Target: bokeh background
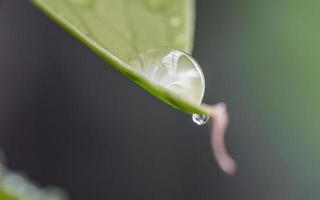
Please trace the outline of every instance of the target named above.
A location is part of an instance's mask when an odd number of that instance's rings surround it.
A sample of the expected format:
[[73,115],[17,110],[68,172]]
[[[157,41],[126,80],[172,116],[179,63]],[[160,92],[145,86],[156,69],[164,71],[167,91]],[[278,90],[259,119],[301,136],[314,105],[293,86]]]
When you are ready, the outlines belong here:
[[7,155],[7,166],[14,170],[22,171],[41,185],[58,185],[69,193],[71,200],[142,199],[165,200],[169,199],[182,200],[258,200],[312,200],[320,198],[320,134],[320,105],[319,79],[320,69],[320,1],[312,0],[303,1],[255,0],[197,0],[197,19],[194,55],[201,65],[206,77],[206,89],[205,102],[212,103],[224,101],[228,104],[231,120],[227,140],[228,147],[239,164],[239,172],[233,177],[226,176],[218,168],[211,154],[208,126],[197,127],[188,116],[166,105],[140,88],[103,61],[78,41],[55,24],[27,1],[17,0],[0,0],[0,145]]

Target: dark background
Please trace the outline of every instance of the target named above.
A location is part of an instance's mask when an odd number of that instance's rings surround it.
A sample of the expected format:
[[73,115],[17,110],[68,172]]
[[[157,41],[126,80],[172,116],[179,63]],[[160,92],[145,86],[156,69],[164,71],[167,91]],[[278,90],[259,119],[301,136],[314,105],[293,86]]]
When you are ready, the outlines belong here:
[[226,176],[217,166],[212,156],[209,141],[209,126],[198,127],[192,122],[191,117],[172,108],[152,96],[111,67],[78,41],[50,20],[46,16],[27,1],[17,0],[0,0],[0,145],[6,153],[8,166],[12,169],[25,172],[29,177],[42,185],[56,185],[66,190],[74,200],[136,199],[169,200],[192,200],[196,199],[207,200],[252,200],[301,199],[300,194],[287,171],[273,147],[273,140],[261,132],[265,110],[252,105],[256,98],[255,91],[264,92],[260,84],[252,85],[243,74],[238,72],[242,70],[233,61],[234,47],[239,41],[238,35],[243,33],[243,15],[238,8],[239,4],[230,0],[197,0],[197,19],[194,55],[202,66],[206,77],[206,91],[205,102],[212,103],[224,101],[228,104],[231,120],[227,140],[228,147],[238,163],[240,171],[233,177]]

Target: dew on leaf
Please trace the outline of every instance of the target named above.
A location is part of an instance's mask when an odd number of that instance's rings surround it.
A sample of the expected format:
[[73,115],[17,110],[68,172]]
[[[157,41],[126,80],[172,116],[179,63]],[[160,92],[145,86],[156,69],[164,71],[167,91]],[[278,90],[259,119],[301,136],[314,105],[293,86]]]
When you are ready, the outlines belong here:
[[199,65],[193,57],[184,52],[178,50],[172,49],[157,49],[153,50],[150,50],[140,54],[130,64],[141,73],[151,81],[156,84],[168,90],[173,94],[188,101],[199,105],[202,101],[204,93],[205,87],[205,82],[204,78],[203,73]]
[[208,115],[202,114],[193,114],[192,117],[193,122],[197,124],[198,125],[203,125],[207,123],[210,117]]

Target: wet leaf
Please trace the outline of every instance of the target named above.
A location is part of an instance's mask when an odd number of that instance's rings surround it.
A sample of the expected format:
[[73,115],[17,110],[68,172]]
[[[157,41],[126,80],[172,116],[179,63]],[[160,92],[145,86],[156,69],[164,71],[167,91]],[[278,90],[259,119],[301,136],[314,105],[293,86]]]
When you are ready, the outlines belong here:
[[[184,51],[190,54],[192,50],[194,25],[194,0],[188,0],[110,0],[31,0],[41,9],[57,22],[117,69],[138,84],[163,101],[187,113],[204,113],[208,114],[210,109],[205,106],[200,106],[205,86],[202,71],[198,69],[197,63],[194,67],[198,72],[197,76],[198,80],[203,79],[202,84],[192,85],[195,81],[185,81],[180,75],[180,88],[170,89],[156,81],[150,79],[148,75],[136,65],[132,65],[132,62],[138,59],[140,55],[154,49],[167,49]],[[196,101],[190,101],[190,96],[195,93],[199,93]],[[191,56],[189,62],[194,62]],[[184,74],[180,70],[179,75]],[[177,82],[173,78],[171,82]],[[188,71],[191,65],[189,64]]]

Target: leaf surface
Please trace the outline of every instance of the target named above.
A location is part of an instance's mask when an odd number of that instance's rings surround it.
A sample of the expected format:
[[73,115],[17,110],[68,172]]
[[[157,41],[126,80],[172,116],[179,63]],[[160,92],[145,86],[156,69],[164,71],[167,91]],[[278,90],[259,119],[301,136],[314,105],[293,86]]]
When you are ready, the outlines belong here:
[[201,105],[197,102],[191,101],[188,95],[188,89],[191,94],[198,93],[202,95],[198,97],[201,102],[204,90],[204,81],[201,69],[199,75],[203,80],[203,84],[193,85],[188,85],[195,82],[180,82],[181,87],[186,91],[180,93],[179,88],[172,90],[150,79],[146,73],[140,71],[137,66],[131,65],[131,61],[137,59],[141,53],[153,49],[165,48],[181,50],[190,53],[192,52],[194,25],[194,0],[85,0],[31,0],[55,21],[62,26],[90,48],[97,54],[135,82],[163,101],[187,113],[210,113],[210,109],[205,105]]

